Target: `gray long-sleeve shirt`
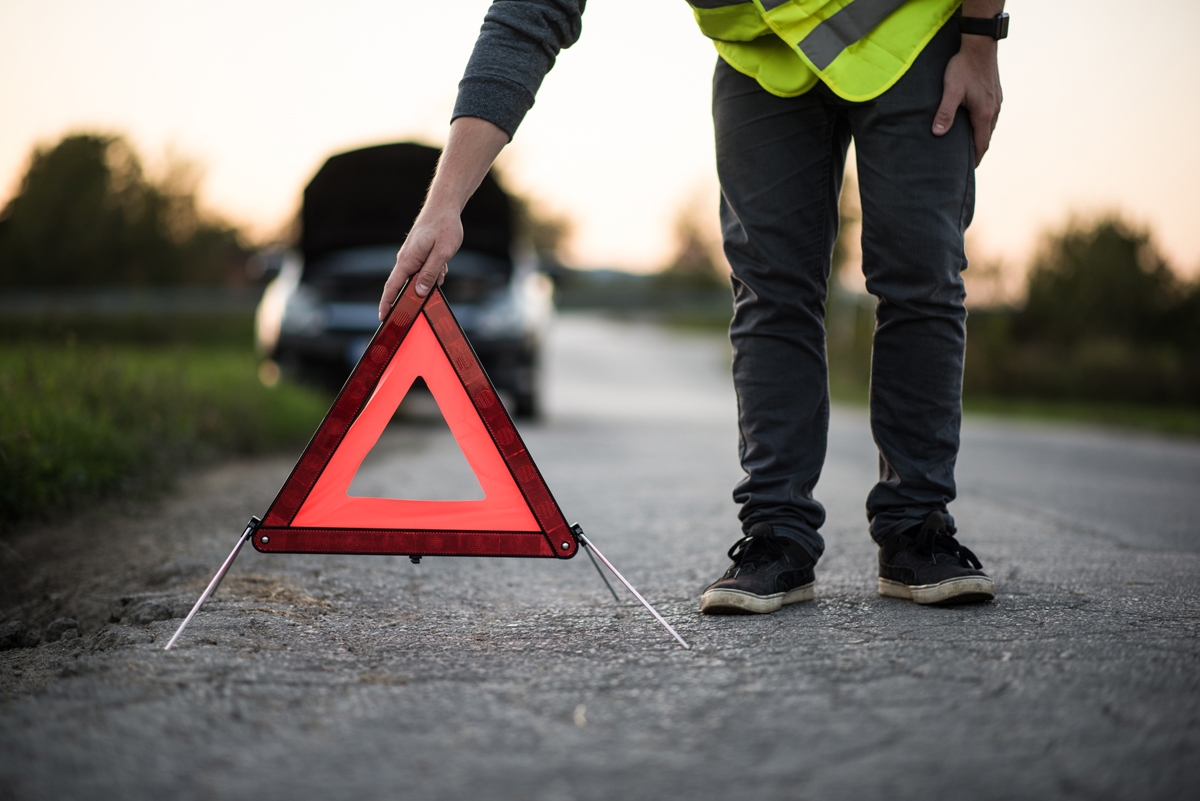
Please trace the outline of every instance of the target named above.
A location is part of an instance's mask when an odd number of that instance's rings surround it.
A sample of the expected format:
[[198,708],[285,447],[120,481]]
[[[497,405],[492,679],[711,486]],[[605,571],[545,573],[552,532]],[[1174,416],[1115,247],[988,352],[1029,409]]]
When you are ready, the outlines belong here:
[[511,139],[522,120],[533,104],[536,93],[548,71],[552,68],[559,51],[574,44],[581,34],[581,20],[586,0],[494,0],[486,15],[478,38],[461,81],[452,119],[467,116],[486,119],[506,131]]

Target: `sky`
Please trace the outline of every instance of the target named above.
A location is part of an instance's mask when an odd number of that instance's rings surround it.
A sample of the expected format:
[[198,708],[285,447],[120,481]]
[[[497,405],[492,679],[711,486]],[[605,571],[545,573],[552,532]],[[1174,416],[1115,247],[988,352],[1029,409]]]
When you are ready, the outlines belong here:
[[[0,0],[0,206],[15,192],[33,146],[51,144],[70,131],[125,133],[153,169],[173,153],[203,166],[202,198],[207,206],[264,240],[282,229],[297,210],[301,189],[328,155],[355,147],[400,139],[443,143],[460,78],[489,0],[302,2],[298,0]],[[1114,0],[1010,0],[1011,36],[999,45],[1005,101],[992,146],[977,175],[977,210],[970,236],[973,253],[1020,272],[1044,232],[1070,218],[1116,209],[1152,229],[1167,258],[1183,275],[1200,276],[1200,2],[1161,0],[1140,13],[1136,4]],[[576,221],[568,259],[577,266],[650,270],[666,264],[673,248],[673,221],[686,204],[701,207],[715,227],[717,195],[709,95],[715,51],[696,29],[684,0],[592,0],[580,42],[561,54],[527,119],[499,161],[505,184]]]

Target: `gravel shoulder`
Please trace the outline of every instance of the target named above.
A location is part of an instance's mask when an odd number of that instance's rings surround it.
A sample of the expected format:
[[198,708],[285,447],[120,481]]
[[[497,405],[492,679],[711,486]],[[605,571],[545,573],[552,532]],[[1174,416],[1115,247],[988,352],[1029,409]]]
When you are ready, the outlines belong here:
[[[221,561],[247,519],[246,509],[264,509],[291,468],[293,458],[285,456],[232,462],[187,473],[178,479],[175,490],[164,497],[125,499],[104,504],[69,519],[27,526],[0,543],[0,626],[20,629],[23,643],[8,642],[9,650],[0,651],[0,704],[36,692],[74,660],[124,645],[153,641],[148,624],[182,618]],[[53,624],[64,619],[77,625],[60,633]]]

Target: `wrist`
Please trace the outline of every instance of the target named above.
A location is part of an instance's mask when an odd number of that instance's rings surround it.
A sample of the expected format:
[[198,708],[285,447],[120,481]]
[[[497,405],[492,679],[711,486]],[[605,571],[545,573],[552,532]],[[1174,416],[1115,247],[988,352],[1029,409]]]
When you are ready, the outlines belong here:
[[[957,17],[963,41],[967,41],[979,39],[989,39],[993,41],[998,41],[1007,37],[1009,28],[1009,15],[1000,11],[996,13],[975,13],[964,3],[961,14]],[[987,12],[996,6],[987,7]]]
[[421,211],[421,215],[426,217],[459,216],[464,208],[472,193],[466,186],[448,186],[435,180],[431,188]]
[[961,39],[960,52],[972,57],[985,58],[995,58],[998,52],[998,40],[987,36],[969,35],[963,35]]

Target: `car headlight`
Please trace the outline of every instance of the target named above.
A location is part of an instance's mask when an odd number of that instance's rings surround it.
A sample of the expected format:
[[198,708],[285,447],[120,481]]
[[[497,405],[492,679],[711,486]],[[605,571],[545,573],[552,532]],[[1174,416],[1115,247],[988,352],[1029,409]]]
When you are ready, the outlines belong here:
[[475,329],[482,336],[488,338],[497,338],[517,336],[523,332],[524,322],[521,306],[511,289],[497,296],[493,301],[480,308],[479,313],[475,320]]
[[285,307],[281,327],[283,333],[295,335],[318,335],[326,329],[327,317],[324,306],[312,290],[304,286],[297,286],[295,290],[288,298]]
[[279,273],[267,286],[256,310],[255,323],[256,350],[262,358],[273,354],[279,338],[289,298],[293,295],[298,285],[301,271],[301,264],[298,255],[290,251],[284,258],[283,265]]

